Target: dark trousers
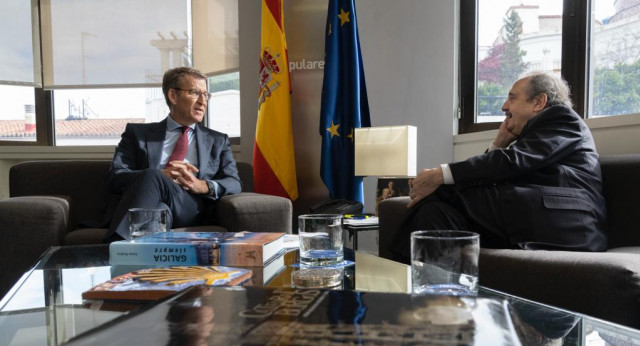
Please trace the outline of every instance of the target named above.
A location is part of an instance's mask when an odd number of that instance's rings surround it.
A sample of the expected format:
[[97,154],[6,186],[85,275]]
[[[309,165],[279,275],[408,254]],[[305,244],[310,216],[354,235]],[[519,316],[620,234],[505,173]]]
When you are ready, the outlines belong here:
[[193,226],[201,223],[201,212],[206,208],[203,198],[190,193],[155,169],[145,169],[141,174],[134,178],[126,189],[114,211],[105,240],[106,243],[120,238],[129,239],[129,228],[128,209],[133,208],[164,208],[168,211],[167,224],[167,229],[173,228]]
[[504,223],[497,203],[498,194],[493,186],[470,187],[465,189],[456,189],[452,186],[443,185],[435,193],[421,201],[408,210],[389,248],[395,261],[410,264],[410,233],[417,230],[458,230],[475,232],[480,234],[481,246],[491,248],[510,248],[509,240],[504,229]]

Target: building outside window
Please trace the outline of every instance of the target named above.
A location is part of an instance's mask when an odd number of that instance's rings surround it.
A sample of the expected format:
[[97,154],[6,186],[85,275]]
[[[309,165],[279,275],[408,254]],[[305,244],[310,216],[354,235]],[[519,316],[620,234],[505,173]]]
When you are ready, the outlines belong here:
[[508,91],[521,74],[531,71],[544,71],[560,73],[562,46],[562,1],[531,1],[537,4],[526,5],[522,4],[513,5],[511,1],[507,2],[503,1],[499,9],[494,1],[480,0],[478,7],[479,14],[478,23],[477,94],[477,122],[487,122],[502,121],[503,113],[501,109]]
[[34,93],[34,88],[26,86],[0,85],[0,103],[3,107],[0,111],[0,141],[35,142],[36,138],[35,98]]
[[589,70],[589,117],[610,116],[610,115],[640,113],[640,0],[591,0],[594,15],[591,19],[590,41],[592,49]]
[[239,72],[232,72],[216,76],[209,77],[209,89],[212,96],[208,105],[208,123],[210,127],[216,130],[227,134],[230,138],[240,139],[240,105]]
[[[460,128],[461,133],[479,131],[497,127],[504,117],[501,107],[512,84],[523,74],[534,71],[544,71],[563,75],[568,81],[577,104],[576,108],[584,117],[597,117],[640,113],[640,0],[591,0],[587,3],[577,0],[558,1],[554,0],[479,0],[475,2],[462,2],[461,34],[463,41],[461,47],[463,83],[462,88],[463,117]],[[474,44],[476,51],[468,51],[469,37],[478,39]],[[586,40],[583,51],[579,51],[573,43]],[[578,15],[569,15],[563,11],[568,7]],[[468,55],[476,56],[474,61],[464,60]],[[467,64],[473,64],[474,70],[465,69]],[[474,22],[473,26],[465,25],[466,21]],[[563,52],[571,54],[563,58]],[[579,60],[580,54],[587,58]],[[584,18],[582,22],[575,17]],[[478,13],[476,17],[471,12]]]

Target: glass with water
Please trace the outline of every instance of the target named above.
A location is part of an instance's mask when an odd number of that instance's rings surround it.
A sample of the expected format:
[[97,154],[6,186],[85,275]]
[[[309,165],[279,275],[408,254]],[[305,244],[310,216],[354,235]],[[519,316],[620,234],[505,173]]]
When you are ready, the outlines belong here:
[[298,226],[300,241],[300,263],[301,267],[318,267],[335,265],[343,261],[343,242],[342,215],[336,214],[307,214],[309,215],[299,215]]
[[129,222],[130,238],[133,239],[149,234],[167,231],[167,210],[163,208],[131,208],[129,211]]
[[412,286],[413,294],[434,294],[456,296],[477,296],[478,284],[478,262],[480,246],[478,233],[462,231],[416,231],[411,234],[411,252]]

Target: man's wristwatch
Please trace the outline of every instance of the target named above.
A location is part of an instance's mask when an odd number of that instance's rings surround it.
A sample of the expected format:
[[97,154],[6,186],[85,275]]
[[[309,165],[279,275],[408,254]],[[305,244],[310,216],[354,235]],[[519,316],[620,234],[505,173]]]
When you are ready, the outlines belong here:
[[215,183],[212,181],[206,180],[206,182],[208,189],[208,195],[211,196],[215,196]]

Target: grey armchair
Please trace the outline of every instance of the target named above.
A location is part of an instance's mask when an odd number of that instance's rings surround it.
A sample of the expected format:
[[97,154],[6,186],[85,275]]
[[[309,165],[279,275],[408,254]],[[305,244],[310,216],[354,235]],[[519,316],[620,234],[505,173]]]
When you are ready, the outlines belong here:
[[[51,246],[89,244],[100,244],[107,229],[90,227],[85,224],[102,224],[106,203],[110,196],[105,187],[105,181],[110,161],[77,161],[33,161],[19,163],[11,167],[9,176],[10,198],[0,201],[0,286],[0,298],[20,275],[29,268],[43,251]],[[224,231],[255,231],[292,233],[292,205],[290,199],[253,193],[253,172],[250,164],[238,162],[239,175],[243,183],[243,193],[222,197],[214,211],[218,226],[204,225],[179,230]]]

